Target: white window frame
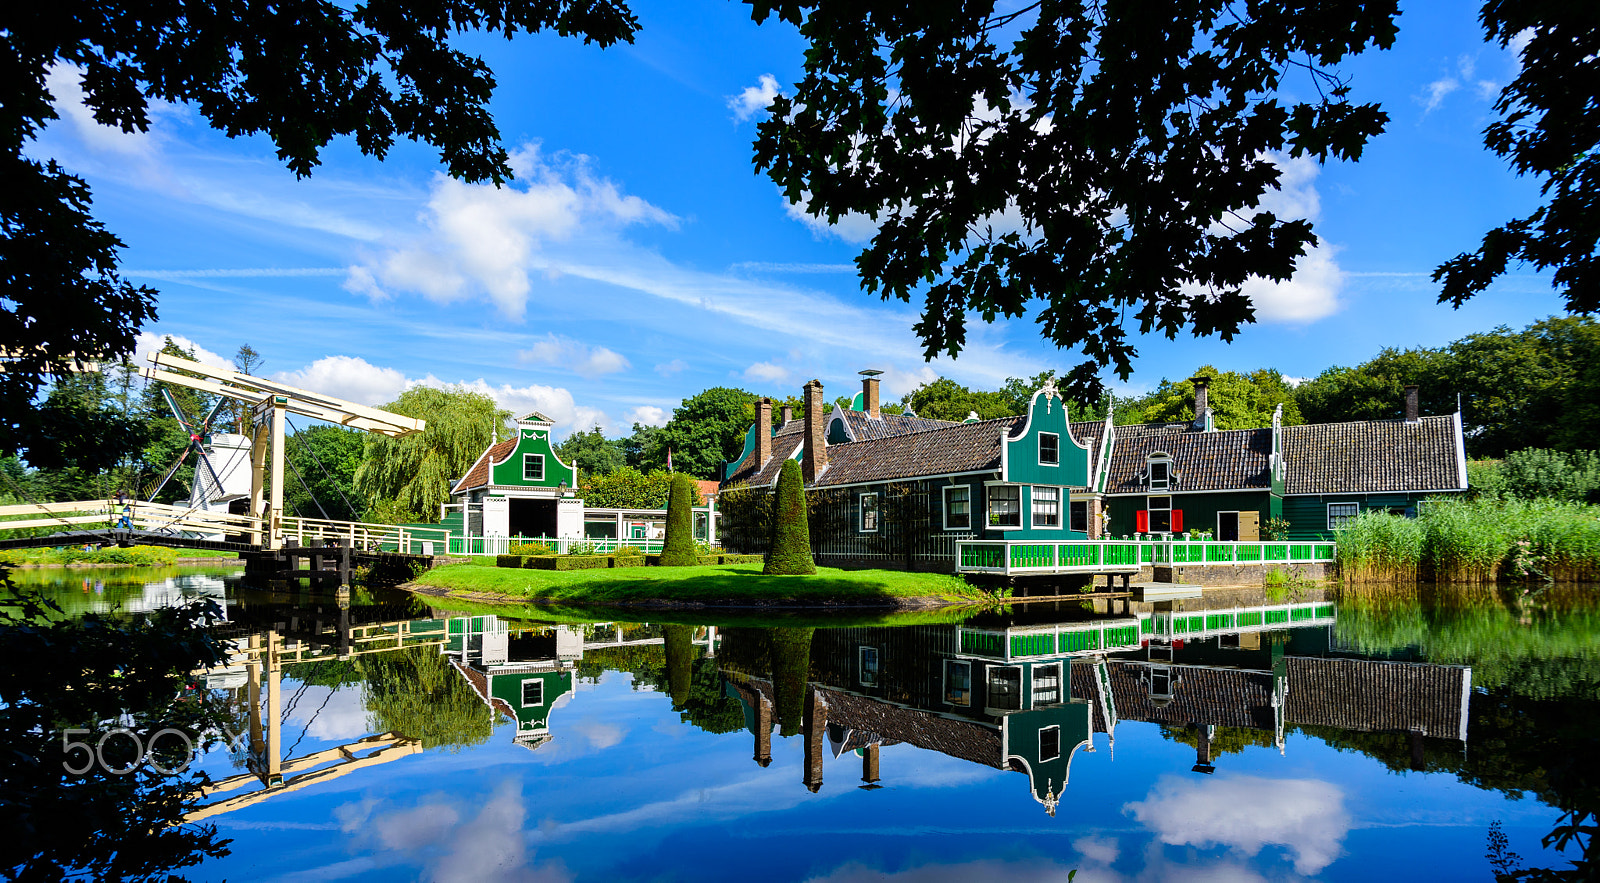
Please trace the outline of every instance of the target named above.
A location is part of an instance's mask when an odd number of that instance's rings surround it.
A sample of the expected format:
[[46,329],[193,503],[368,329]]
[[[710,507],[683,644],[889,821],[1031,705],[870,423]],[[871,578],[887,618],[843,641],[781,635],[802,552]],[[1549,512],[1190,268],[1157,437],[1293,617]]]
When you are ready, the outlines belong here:
[[[878,532],[881,513],[879,507],[877,492],[866,492],[860,494],[858,498],[858,508],[859,514],[858,533],[873,533]],[[872,526],[867,528],[868,503],[871,499]]]
[[[858,646],[858,681],[861,686],[872,687],[879,686],[881,675],[881,655],[877,647],[865,646]],[[869,652],[871,653],[874,661],[873,671],[875,676],[869,681],[866,677],[866,659]]]
[[[521,692],[522,707],[539,707],[544,705],[544,682],[542,677],[523,681],[520,686]],[[528,702],[528,687],[531,685],[537,685],[538,689],[538,701],[532,702]]]
[[[1150,533],[1172,534],[1170,513],[1173,507],[1173,497],[1169,494],[1159,494],[1157,495],[1148,495],[1146,500],[1147,524]],[[1168,512],[1166,529],[1156,530],[1154,523],[1154,513],[1158,511]],[[1158,509],[1153,506],[1153,501],[1157,499],[1165,499],[1167,504],[1165,509]]]
[[1234,541],[1239,541],[1237,536],[1239,529],[1239,523],[1238,518],[1242,513],[1238,510],[1228,510],[1216,512],[1213,539],[1222,540],[1221,522],[1222,516],[1230,514],[1235,515],[1235,537]]
[[1077,530],[1072,524],[1072,520],[1074,508],[1081,505],[1084,511],[1084,526],[1082,532],[1086,534],[1089,532],[1091,517],[1091,500],[1068,500],[1068,516],[1066,520],[1068,530]]
[[[1023,528],[1022,485],[1002,482],[985,482],[985,529],[999,531],[1019,530]],[[1016,525],[998,525],[994,523],[992,517],[995,488],[1010,488],[1016,492]]]
[[[1065,530],[1062,508],[1063,497],[1067,496],[1064,488],[1051,486],[1033,486],[1030,498],[1029,514],[1031,526],[1035,529],[1050,530]],[[1054,507],[1055,524],[1041,524],[1038,520],[1039,510],[1039,491],[1055,492]]]
[[[1167,492],[1171,490],[1172,476],[1172,461],[1170,455],[1163,453],[1156,453],[1147,458],[1146,470],[1146,482],[1148,490],[1152,492]],[[1158,463],[1164,467],[1164,477],[1158,482],[1155,476],[1155,468]]]
[[[947,485],[943,488],[943,526],[945,530],[962,530],[971,531],[973,518],[972,491],[971,485],[961,484]],[[966,517],[967,525],[952,525],[950,521],[951,507],[950,495],[953,490],[965,493]]]
[[[1063,682],[1064,664],[1058,661],[1051,663],[1037,664],[1031,667],[1029,702],[1029,708],[1047,707],[1064,704],[1064,695],[1065,686]],[[1053,669],[1056,680],[1054,691],[1056,698],[1054,702],[1039,703],[1040,690],[1038,685],[1039,677]]]
[[[1023,690],[1024,681],[1022,666],[1018,665],[991,665],[986,668],[985,675],[985,707],[1001,711],[1018,711],[1025,710],[1028,706],[1024,703],[1027,697]],[[996,682],[996,676],[1003,672],[1014,673],[1017,692],[1014,699],[1015,705],[1002,707],[995,703],[996,694],[993,688]]]
[[[1061,748],[1060,725],[1055,725],[1042,728],[1038,731],[1039,759],[1040,763],[1058,760],[1061,756]],[[1055,753],[1049,756],[1045,756],[1045,750],[1044,745],[1045,737],[1044,733],[1055,730],[1056,736],[1056,748]]]
[[[534,481],[541,482],[545,480],[546,472],[544,458],[544,454],[530,453],[523,454],[522,473],[522,481]],[[535,478],[528,477],[528,469],[530,462],[537,462],[539,475]],[[532,460],[529,458],[537,458]]]
[[[970,707],[972,703],[972,663],[964,660],[946,659],[943,666],[941,692],[944,704],[963,707]],[[950,674],[953,668],[964,668],[966,672],[967,691],[965,701],[952,701],[950,691]]]
[[[1040,465],[1056,466],[1060,464],[1060,441],[1058,433],[1041,432],[1038,433],[1038,460]],[[1054,440],[1055,444],[1055,454],[1053,458],[1049,460],[1045,460],[1044,440],[1047,436]]]
[[[1347,501],[1345,502],[1335,502],[1327,504],[1327,529],[1331,531],[1339,529],[1342,525],[1343,521],[1358,516],[1361,510],[1360,501]],[[1335,513],[1335,506],[1342,510],[1351,507],[1354,511]],[[1341,519],[1336,523],[1335,518]]]

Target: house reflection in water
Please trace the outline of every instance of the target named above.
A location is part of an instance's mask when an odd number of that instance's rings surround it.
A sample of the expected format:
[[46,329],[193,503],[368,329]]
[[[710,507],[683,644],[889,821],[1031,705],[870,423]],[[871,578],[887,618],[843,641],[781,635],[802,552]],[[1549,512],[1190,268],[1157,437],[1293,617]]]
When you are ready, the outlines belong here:
[[[1343,657],[1330,646],[1335,607],[1329,602],[1193,610],[1192,602],[1176,612],[1168,602],[1151,611],[1062,622],[1030,622],[1024,617],[989,617],[957,625],[816,630],[810,642],[803,711],[797,730],[805,736],[805,786],[820,790],[825,760],[851,752],[861,755],[863,788],[878,787],[881,746],[907,744],[982,765],[1027,774],[1034,799],[1054,816],[1078,752],[1095,753],[1095,734],[1105,734],[1108,761],[1113,757],[1117,726],[1126,721],[1156,723],[1193,737],[1196,773],[1214,772],[1213,741],[1220,727],[1251,731],[1283,752],[1288,726],[1410,734],[1414,759],[1420,763],[1424,738],[1450,740],[1464,747],[1472,671],[1465,667]],[[741,700],[760,766],[771,763],[771,735],[786,706],[776,653],[765,667],[759,654],[737,652],[732,631],[722,660],[727,693]]]

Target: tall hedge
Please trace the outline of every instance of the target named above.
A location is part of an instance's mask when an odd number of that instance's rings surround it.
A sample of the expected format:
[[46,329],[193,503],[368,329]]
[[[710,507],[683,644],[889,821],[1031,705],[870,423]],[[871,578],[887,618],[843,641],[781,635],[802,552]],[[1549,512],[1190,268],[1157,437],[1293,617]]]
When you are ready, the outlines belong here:
[[764,570],[765,574],[812,574],[816,572],[810,549],[808,517],[804,485],[799,462],[786,459],[781,469],[774,500],[772,541],[766,554]]
[[673,476],[668,500],[666,536],[660,560],[660,566],[692,566],[699,562],[693,535],[693,505],[695,490],[692,480],[687,474],[678,473]]

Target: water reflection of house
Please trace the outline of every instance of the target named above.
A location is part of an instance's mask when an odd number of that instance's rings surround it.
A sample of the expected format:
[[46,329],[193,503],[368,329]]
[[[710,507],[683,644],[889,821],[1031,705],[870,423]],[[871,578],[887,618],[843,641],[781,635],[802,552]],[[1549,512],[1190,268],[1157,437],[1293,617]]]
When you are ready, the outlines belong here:
[[[1408,733],[1417,745],[1425,738],[1464,743],[1472,671],[1465,667],[1338,657],[1329,650],[1333,606],[1320,603],[1180,612],[1160,621],[1149,613],[1057,623],[973,622],[964,625],[818,630],[812,638],[803,725],[807,788],[821,788],[824,761],[853,752],[863,757],[863,779],[870,788],[880,777],[879,750],[884,745],[909,744],[981,765],[1026,773],[1035,799],[1054,815],[1068,781],[1077,751],[1094,752],[1093,733],[1105,733],[1112,748],[1119,723],[1137,721],[1191,729],[1197,749],[1195,772],[1213,772],[1212,740],[1219,727],[1256,731],[1281,750],[1290,726],[1329,727],[1347,731]],[[771,762],[771,733],[781,701],[763,672],[728,671],[727,692],[743,702],[759,765]],[[1225,618],[1228,630],[1210,628]],[[1181,639],[1170,635],[1194,625]]]
[[452,664],[486,705],[516,724],[515,743],[534,750],[552,739],[548,720],[556,705],[571,695],[574,684],[574,663],[583,656],[583,635],[567,625],[513,634],[507,622],[493,615],[451,618],[447,627],[448,640],[443,651],[452,656]]

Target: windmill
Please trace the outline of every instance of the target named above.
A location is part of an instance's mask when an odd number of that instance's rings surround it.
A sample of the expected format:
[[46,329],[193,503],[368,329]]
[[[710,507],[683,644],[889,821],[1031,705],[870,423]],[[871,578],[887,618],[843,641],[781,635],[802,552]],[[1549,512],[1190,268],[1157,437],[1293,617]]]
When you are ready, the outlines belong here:
[[145,496],[152,501],[190,457],[194,456],[194,481],[191,488],[190,505],[205,508],[206,504],[225,493],[223,484],[211,462],[208,447],[211,441],[212,425],[227,399],[219,397],[202,419],[197,421],[190,417],[167,388],[161,387],[161,393],[172,414],[188,436],[188,442],[158,481],[153,484]]

